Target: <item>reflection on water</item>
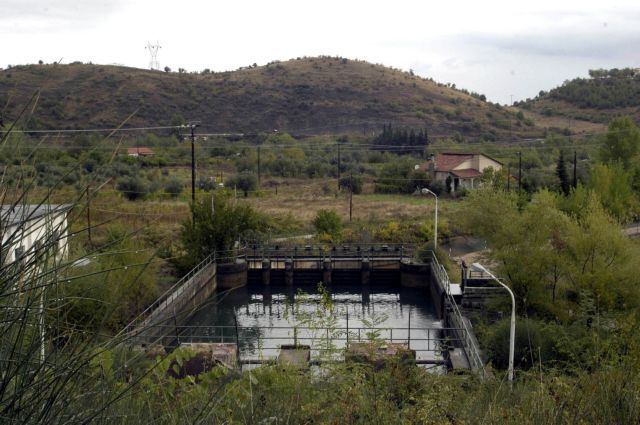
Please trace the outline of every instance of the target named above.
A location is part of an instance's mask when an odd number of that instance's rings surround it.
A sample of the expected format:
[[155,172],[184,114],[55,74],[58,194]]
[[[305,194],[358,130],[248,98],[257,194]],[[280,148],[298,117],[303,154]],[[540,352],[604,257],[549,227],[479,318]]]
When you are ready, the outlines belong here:
[[441,323],[437,318],[427,291],[423,289],[405,288],[397,286],[374,286],[370,287],[341,285],[327,289],[332,306],[332,310],[322,309],[322,296],[316,287],[311,286],[298,289],[285,286],[247,286],[214,294],[188,323],[189,328],[182,333],[181,340],[221,342],[235,342],[237,334],[242,358],[277,357],[277,347],[282,344],[298,343],[311,345],[316,353],[332,345],[337,348],[344,347],[346,341],[365,340],[372,331],[370,327],[385,328],[377,333],[378,337],[395,342],[410,342],[411,348],[417,351],[418,360],[440,358],[439,349]]

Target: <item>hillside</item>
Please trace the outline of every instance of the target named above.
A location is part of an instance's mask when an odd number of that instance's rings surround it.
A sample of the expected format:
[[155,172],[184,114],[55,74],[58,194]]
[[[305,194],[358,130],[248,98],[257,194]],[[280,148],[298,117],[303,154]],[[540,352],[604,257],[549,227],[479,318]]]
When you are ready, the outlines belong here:
[[299,59],[219,73],[195,73],[151,71],[124,67],[75,63],[68,65],[35,65],[19,66],[0,71],[0,104],[5,105],[5,121],[13,119],[35,89],[42,89],[39,103],[28,126],[32,128],[78,128],[115,126],[137,109],[128,126],[169,125],[177,114],[189,119],[200,119],[207,130],[225,132],[285,131],[302,134],[309,134],[380,131],[383,123],[416,128],[427,128],[431,136],[451,136],[458,132],[470,140],[540,136],[542,132],[534,123],[499,106],[488,103],[463,91],[400,71],[361,61],[327,57]]
[[562,85],[547,92],[542,92],[537,97],[518,104],[520,108],[548,117],[563,117],[581,121],[588,121],[594,123],[606,123],[614,117],[622,115],[628,115],[640,122],[640,74],[636,69],[627,68],[620,70],[616,69],[608,70],[590,70],[590,78],[577,78],[566,82]]

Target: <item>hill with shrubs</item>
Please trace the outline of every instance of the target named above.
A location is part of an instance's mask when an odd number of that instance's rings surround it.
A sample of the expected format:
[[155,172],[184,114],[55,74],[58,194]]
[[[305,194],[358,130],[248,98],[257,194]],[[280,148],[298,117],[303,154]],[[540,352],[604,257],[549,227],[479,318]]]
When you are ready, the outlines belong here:
[[540,136],[542,131],[534,122],[499,105],[487,102],[485,96],[456,88],[454,84],[443,84],[404,71],[362,61],[336,57],[313,57],[271,62],[263,66],[254,65],[227,72],[213,72],[207,69],[194,73],[178,70],[155,71],[117,66],[74,63],[68,65],[46,64],[13,66],[0,71],[0,98],[5,123],[14,120],[33,94],[39,90],[38,102],[24,128],[35,129],[70,129],[115,127],[132,115],[126,126],[158,126],[175,124],[185,119],[200,119],[204,129],[213,132],[285,132],[302,135],[335,134],[352,133],[370,136],[381,132],[384,124],[427,132],[430,137],[455,137],[459,140],[497,140]]

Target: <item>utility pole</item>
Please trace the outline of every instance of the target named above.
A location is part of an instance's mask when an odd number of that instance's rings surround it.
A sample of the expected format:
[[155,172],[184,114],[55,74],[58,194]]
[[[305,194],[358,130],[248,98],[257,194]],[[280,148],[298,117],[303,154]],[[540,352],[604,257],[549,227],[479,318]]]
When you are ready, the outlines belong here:
[[192,171],[191,180],[191,186],[192,202],[195,204],[196,169],[195,148],[195,128],[200,126],[200,121],[193,121],[186,124],[189,126],[191,134],[191,167]]
[[349,183],[350,189],[349,210],[349,220],[351,223],[352,219],[352,208],[353,188],[353,181],[352,174],[351,172],[350,177]]
[[577,153],[574,149],[573,169],[573,187],[576,188],[577,186]]
[[521,184],[522,168],[522,164],[521,151],[518,152],[519,159],[519,163],[518,182],[518,192],[522,191],[521,190]]

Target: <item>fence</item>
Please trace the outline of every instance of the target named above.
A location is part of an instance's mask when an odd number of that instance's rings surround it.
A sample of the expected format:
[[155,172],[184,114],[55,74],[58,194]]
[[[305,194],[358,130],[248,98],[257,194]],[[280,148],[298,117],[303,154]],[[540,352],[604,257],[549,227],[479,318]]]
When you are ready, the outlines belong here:
[[[480,351],[469,321],[461,313],[451,293],[451,284],[447,273],[445,269],[438,261],[434,253],[432,251],[431,262],[431,269],[433,274],[442,286],[446,294],[448,303],[447,303],[449,311],[448,316],[449,322],[453,324],[454,335],[456,335],[453,339],[460,342],[465,352],[470,363],[471,368],[478,371],[484,378],[486,371],[480,353]],[[455,329],[462,329],[461,334],[455,334]]]
[[191,292],[189,298],[192,298],[193,294],[197,289],[192,286],[196,282],[195,278],[206,268],[211,265],[215,265],[217,258],[217,254],[215,251],[197,265],[160,296],[125,328],[125,333],[138,333],[143,332],[147,335],[151,326],[161,318],[167,316],[168,310],[171,310],[171,315],[175,317],[177,304],[184,305],[184,303],[176,303],[176,300],[184,298],[187,291]]
[[339,246],[316,246],[308,245],[301,247],[296,246],[292,247],[273,245],[275,246],[260,246],[254,245],[246,248],[246,253],[252,260],[261,259],[270,259],[274,261],[283,261],[289,259],[293,260],[297,259],[312,258],[321,260],[330,259],[353,258],[360,259],[391,258],[408,259],[412,258],[414,253],[414,246],[401,244],[350,244]]
[[240,359],[249,362],[258,358],[276,358],[282,345],[307,345],[311,347],[312,357],[318,357],[324,354],[338,355],[352,343],[374,341],[405,344],[416,352],[417,360],[438,360],[433,363],[441,363],[442,356],[449,348],[463,343],[461,339],[444,337],[447,335],[463,335],[465,329],[400,327],[390,328],[360,327],[274,326],[265,327],[259,326],[241,327],[221,325],[211,326],[178,326],[164,325],[162,332],[166,338],[173,340],[174,344],[197,343],[232,343],[237,345]]

